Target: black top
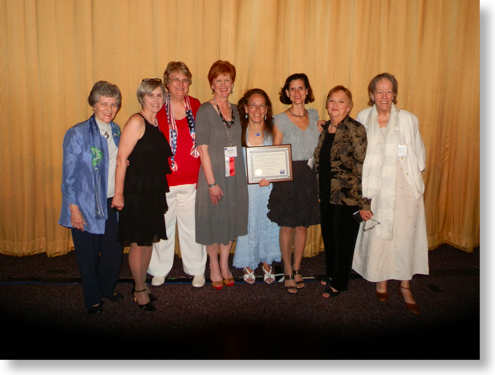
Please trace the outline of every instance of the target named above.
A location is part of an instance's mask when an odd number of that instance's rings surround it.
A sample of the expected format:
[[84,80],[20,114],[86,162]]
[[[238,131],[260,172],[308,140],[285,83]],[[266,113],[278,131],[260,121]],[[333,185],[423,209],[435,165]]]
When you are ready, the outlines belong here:
[[163,239],[167,239],[164,220],[164,215],[168,209],[165,193],[169,191],[166,175],[171,173],[168,160],[172,153],[170,146],[165,137],[158,128],[149,123],[142,115],[145,122],[145,133],[138,141],[129,157],[129,166],[127,167],[124,185],[124,206],[121,212],[119,223],[119,240],[125,247],[135,242],[140,246],[149,246]]
[[335,133],[327,133],[324,140],[320,151],[319,172],[319,196],[321,200],[329,201],[330,198],[332,174],[331,167],[331,151],[335,136]]

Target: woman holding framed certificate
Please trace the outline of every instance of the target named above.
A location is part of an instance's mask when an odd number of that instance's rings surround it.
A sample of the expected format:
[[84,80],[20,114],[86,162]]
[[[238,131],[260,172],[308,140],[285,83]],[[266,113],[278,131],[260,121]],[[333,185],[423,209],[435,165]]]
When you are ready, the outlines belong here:
[[[249,203],[248,232],[247,236],[238,236],[236,246],[233,263],[234,267],[243,269],[243,278],[246,283],[255,284],[255,277],[254,272],[261,262],[264,275],[263,279],[268,284],[272,284],[275,280],[271,265],[273,261],[280,262],[281,256],[278,240],[279,226],[267,218],[267,204],[273,186],[264,178],[257,184],[248,184]],[[245,147],[268,146],[273,144],[272,104],[266,92],[260,89],[251,89],[245,93],[238,103],[242,128],[242,138],[243,152]]]
[[[303,73],[297,73],[288,77],[280,92],[280,101],[290,106],[286,111],[274,116],[273,145],[291,144],[293,175],[293,180],[274,184],[268,204],[268,218],[280,226],[279,240],[284,266],[284,281],[286,290],[291,294],[297,294],[299,289],[304,288],[304,283],[301,271],[301,262],[306,242],[307,228],[320,223],[320,214],[317,189],[317,183],[313,157],[320,133],[317,125],[319,118],[318,112],[314,109],[306,109],[305,104],[313,102],[314,98],[308,77]],[[292,255],[294,247],[294,256],[292,262]]]

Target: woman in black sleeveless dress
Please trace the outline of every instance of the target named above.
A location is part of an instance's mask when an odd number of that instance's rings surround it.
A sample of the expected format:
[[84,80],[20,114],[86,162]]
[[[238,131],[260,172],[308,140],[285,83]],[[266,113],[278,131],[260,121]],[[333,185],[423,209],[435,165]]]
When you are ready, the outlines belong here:
[[152,245],[162,239],[167,239],[165,227],[164,216],[168,208],[166,201],[166,193],[168,189],[166,174],[171,173],[168,160],[172,153],[169,145],[158,126],[156,115],[163,105],[165,92],[160,79],[145,79],[138,88],[137,95],[142,107],[141,112],[130,117],[123,130],[117,160],[115,194],[111,205],[121,211],[119,226],[118,240],[124,246],[130,246],[129,263],[135,286],[132,293],[140,308],[149,311],[156,310],[151,301],[156,299],[150,292],[146,282],[146,277],[152,252]]

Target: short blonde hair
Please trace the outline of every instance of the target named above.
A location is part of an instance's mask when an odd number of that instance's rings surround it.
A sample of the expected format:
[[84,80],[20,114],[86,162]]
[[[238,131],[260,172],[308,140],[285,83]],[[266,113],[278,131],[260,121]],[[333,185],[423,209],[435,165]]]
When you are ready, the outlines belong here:
[[191,86],[192,82],[192,75],[189,69],[186,64],[181,61],[172,61],[170,62],[169,62],[163,74],[163,81],[165,86],[166,86],[168,81],[171,74],[180,72],[181,73],[182,73],[189,78],[189,83]]
[[137,96],[138,100],[141,105],[143,104],[143,98],[147,95],[151,94],[155,89],[159,87],[162,89],[163,95],[167,94],[162,83],[161,79],[157,78],[151,78],[149,79],[143,79],[143,80],[137,91]]

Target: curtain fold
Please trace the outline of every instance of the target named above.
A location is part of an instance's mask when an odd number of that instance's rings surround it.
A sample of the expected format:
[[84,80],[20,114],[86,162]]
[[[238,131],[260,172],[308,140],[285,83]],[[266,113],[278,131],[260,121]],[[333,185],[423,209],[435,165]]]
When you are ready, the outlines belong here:
[[[425,203],[429,246],[431,250],[444,243],[469,252],[480,243],[480,114],[479,80],[480,70],[479,2],[466,0],[166,0],[0,0],[0,172],[3,179],[0,185],[0,253],[17,256],[45,253],[51,257],[65,254],[72,249],[70,231],[57,224],[61,203],[62,140],[68,128],[88,118],[93,113],[86,99],[94,82],[104,80],[118,85],[123,95],[122,107],[115,120],[122,128],[131,114],[141,110],[135,94],[142,78],[161,77],[169,60],[182,60],[194,74],[190,94],[203,102],[209,100],[211,92],[206,76],[212,63],[220,58],[236,65],[237,75],[231,102],[236,103],[246,90],[256,87],[264,89],[272,100],[274,114],[288,108],[279,101],[279,91],[288,75],[301,71],[308,75],[316,98],[308,107],[317,109],[321,118],[328,119],[324,100],[330,88],[341,83],[352,91],[354,102],[353,117],[368,104],[367,84],[375,75],[386,71],[395,75],[399,83],[398,106],[418,116],[427,154]],[[323,250],[318,225],[309,229],[305,256],[314,256]]]

